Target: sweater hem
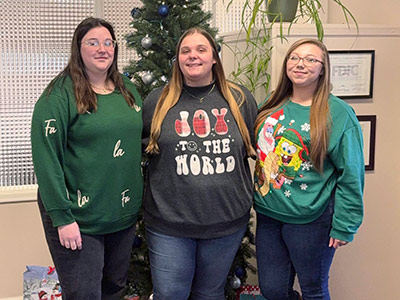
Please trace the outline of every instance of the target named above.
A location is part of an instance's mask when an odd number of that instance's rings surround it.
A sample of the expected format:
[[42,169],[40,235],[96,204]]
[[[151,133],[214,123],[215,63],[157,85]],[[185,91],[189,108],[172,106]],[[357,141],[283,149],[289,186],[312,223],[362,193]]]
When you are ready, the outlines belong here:
[[243,216],[239,218],[229,222],[214,224],[205,225],[193,224],[173,223],[162,220],[152,216],[145,212],[144,217],[145,225],[153,230],[162,234],[185,238],[208,239],[217,238],[229,235],[234,233],[241,229],[245,225],[247,224],[250,218],[250,213],[248,212]]
[[82,223],[78,221],[77,222],[79,226],[82,233],[86,234],[95,235],[99,235],[108,234],[120,231],[125,229],[131,226],[136,223],[138,216],[138,212],[137,214],[128,216],[121,219],[113,223]]
[[254,205],[254,210],[258,213],[265,215],[269,217],[277,220],[281,222],[292,224],[306,224],[315,221],[324,211],[326,207],[321,211],[317,211],[315,214],[311,215],[305,215],[295,216],[284,214],[279,212],[273,211],[263,206],[261,206],[256,203]]

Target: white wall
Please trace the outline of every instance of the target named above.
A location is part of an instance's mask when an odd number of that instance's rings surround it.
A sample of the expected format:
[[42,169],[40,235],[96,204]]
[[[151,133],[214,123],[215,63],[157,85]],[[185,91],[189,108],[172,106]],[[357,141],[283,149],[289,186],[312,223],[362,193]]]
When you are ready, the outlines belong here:
[[[353,14],[356,18],[359,24],[381,24],[400,25],[399,10],[400,5],[399,0],[383,0],[379,1],[373,0],[342,0],[342,2]],[[328,6],[328,23],[335,24],[344,24],[344,21],[342,12],[338,5],[337,5],[330,0],[327,0]]]

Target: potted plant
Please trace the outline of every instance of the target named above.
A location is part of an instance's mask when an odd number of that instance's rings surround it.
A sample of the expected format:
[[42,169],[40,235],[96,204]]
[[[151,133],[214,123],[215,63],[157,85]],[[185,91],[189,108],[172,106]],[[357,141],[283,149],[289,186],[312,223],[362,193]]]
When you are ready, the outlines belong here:
[[[252,92],[259,88],[264,89],[266,95],[269,90],[270,75],[268,71],[269,64],[271,57],[272,47],[270,42],[272,29],[275,24],[279,24],[280,34],[279,38],[285,41],[284,23],[289,23],[288,27],[288,34],[293,24],[302,22],[305,23],[311,23],[315,25],[317,35],[319,40],[323,41],[324,31],[323,25],[320,16],[323,12],[323,8],[320,0],[246,0],[242,12],[241,23],[242,21],[242,29],[245,33],[246,37],[244,50],[238,47],[234,48],[230,47],[237,59],[235,69],[231,74],[231,78],[235,81],[246,86]],[[342,10],[347,25],[350,26],[350,21],[353,21],[358,31],[358,24],[354,16],[344,4],[339,0],[329,0],[338,5]],[[288,18],[285,14],[289,9],[289,5],[293,5],[291,14]],[[235,0],[230,0],[227,9],[229,9],[230,4]]]
[[279,17],[281,21],[286,22],[292,22],[295,18],[297,10],[298,4],[298,0],[266,0],[266,5],[268,13],[267,17],[269,22],[274,22],[275,17]]

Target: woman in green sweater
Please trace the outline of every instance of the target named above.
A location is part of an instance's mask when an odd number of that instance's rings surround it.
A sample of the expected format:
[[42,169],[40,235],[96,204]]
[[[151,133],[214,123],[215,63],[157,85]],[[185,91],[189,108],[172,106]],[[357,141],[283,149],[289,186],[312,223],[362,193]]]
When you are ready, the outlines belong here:
[[284,60],[281,76],[276,89],[265,103],[260,107],[256,123],[257,158],[255,176],[255,209],[257,213],[257,223],[256,240],[259,282],[263,296],[270,300],[299,300],[299,293],[293,290],[294,279],[297,274],[304,300],[329,299],[328,280],[329,271],[335,250],[351,241],[361,223],[363,214],[363,202],[364,170],[362,133],[356,116],[352,108],[340,99],[330,94],[330,67],[328,51],[322,43],[314,39],[303,39],[296,42],[290,47]]
[[107,21],[95,18],[87,18],[78,25],[73,36],[70,59],[68,65],[49,85],[36,103],[33,115],[31,135],[33,160],[39,186],[38,201],[47,241],[62,287],[63,299],[117,300],[125,286],[136,221],[142,198],[141,149],[142,117],[140,96],[133,84],[119,73],[117,65],[118,49],[113,28]]

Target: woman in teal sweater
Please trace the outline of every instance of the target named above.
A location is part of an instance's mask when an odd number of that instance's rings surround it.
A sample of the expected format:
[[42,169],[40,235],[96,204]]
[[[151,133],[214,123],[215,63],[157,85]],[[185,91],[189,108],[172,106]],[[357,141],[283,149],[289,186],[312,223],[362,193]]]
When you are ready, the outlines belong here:
[[125,285],[135,229],[135,224],[142,199],[141,148],[142,117],[140,97],[132,83],[118,72],[117,63],[118,47],[112,25],[101,19],[87,18],[78,25],[73,36],[70,59],[68,65],[49,85],[36,103],[33,115],[31,135],[33,160],[40,192],[38,201],[48,245],[59,276],[64,299],[118,300]]
[[262,293],[268,300],[299,300],[299,293],[293,290],[294,277],[297,273],[304,300],[329,300],[328,279],[329,271],[335,250],[351,241],[361,223],[363,214],[363,202],[364,170],[362,133],[356,116],[352,108],[340,99],[330,94],[330,68],[328,52],[325,46],[316,39],[303,39],[296,42],[290,47],[284,60],[281,76],[276,89],[265,103],[260,108],[256,123],[257,157],[255,176],[255,209],[257,213],[257,223],[256,240],[259,280]]

